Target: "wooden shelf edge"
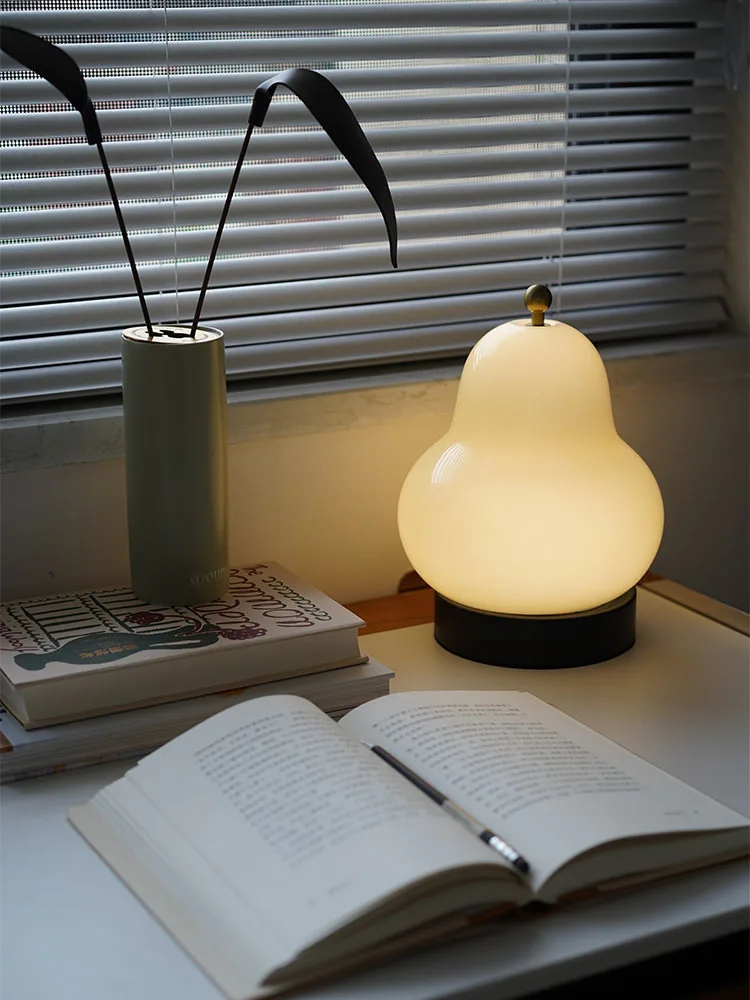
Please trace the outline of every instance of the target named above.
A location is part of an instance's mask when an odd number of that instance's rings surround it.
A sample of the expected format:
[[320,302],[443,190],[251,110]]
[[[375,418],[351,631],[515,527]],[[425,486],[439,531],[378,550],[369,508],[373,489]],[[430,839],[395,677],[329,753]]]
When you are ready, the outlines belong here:
[[[434,619],[434,593],[416,573],[412,572],[401,578],[398,593],[384,597],[366,600],[346,605],[349,609],[367,623],[360,631],[361,635],[431,623]],[[638,585],[744,634],[748,635],[748,615],[653,573],[647,572]]]
[[388,596],[357,602],[346,606],[354,613],[363,619],[367,624],[360,631],[360,635],[364,635],[429,623],[434,619],[434,601],[433,592],[429,587]]

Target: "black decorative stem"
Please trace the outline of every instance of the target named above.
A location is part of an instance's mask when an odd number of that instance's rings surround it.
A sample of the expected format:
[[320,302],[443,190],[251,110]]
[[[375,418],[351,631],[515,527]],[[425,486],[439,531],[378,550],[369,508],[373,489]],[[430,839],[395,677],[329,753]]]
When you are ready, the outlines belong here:
[[125,224],[109,166],[101,142],[96,144],[96,146],[110,193],[111,198],[124,243],[127,256],[131,270],[144,319],[149,335],[153,336],[153,329],[142,285],[140,279],[128,233]]
[[190,336],[194,337],[198,326],[202,309],[222,234],[228,215],[232,199],[236,188],[251,136],[255,128],[251,123],[247,129],[226,197],[208,260],[197,302],[195,312],[190,331]]

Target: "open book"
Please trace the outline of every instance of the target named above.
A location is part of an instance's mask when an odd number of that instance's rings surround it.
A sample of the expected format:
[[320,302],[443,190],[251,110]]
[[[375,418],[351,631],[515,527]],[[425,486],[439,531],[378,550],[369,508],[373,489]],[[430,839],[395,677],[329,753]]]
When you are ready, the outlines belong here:
[[[461,931],[536,899],[549,904],[577,893],[604,891],[747,854],[749,822],[739,815],[528,694],[493,692],[423,692],[392,694],[356,708],[337,724],[306,700],[295,696],[270,696],[232,707],[173,740],[70,814],[71,822],[230,998],[248,998],[286,990]],[[383,747],[518,850],[531,866],[525,876],[360,741]]]

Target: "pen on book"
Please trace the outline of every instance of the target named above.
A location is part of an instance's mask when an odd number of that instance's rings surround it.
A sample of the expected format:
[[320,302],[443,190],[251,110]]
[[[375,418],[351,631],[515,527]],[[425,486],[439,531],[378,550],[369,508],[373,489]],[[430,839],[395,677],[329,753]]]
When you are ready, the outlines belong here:
[[450,815],[469,829],[481,840],[500,854],[518,871],[526,876],[530,870],[529,863],[523,856],[497,834],[490,830],[420,776],[413,771],[382,747],[362,741],[364,745],[434,801]]

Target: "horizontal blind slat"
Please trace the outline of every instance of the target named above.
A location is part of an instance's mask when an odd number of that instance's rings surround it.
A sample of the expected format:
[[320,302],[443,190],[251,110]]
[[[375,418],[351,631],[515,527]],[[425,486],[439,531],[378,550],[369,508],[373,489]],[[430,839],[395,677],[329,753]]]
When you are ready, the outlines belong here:
[[[566,149],[556,147],[504,151],[475,149],[460,153],[445,153],[439,157],[422,157],[387,154],[380,158],[390,183],[433,180],[437,178],[464,178],[559,170],[566,164],[570,171],[601,170],[614,167],[632,169],[656,166],[689,165],[694,168],[726,165],[725,142],[699,138],[691,140],[676,140],[580,145]],[[172,192],[173,179],[178,196],[219,193],[225,195],[233,167],[227,165],[219,167],[185,167],[173,173],[170,169],[116,172],[115,182],[121,201],[158,196],[160,192]],[[25,178],[0,177],[0,207],[60,205],[64,184],[64,197],[71,202],[100,201],[102,194],[102,177],[96,174]],[[306,163],[285,162],[273,164],[248,163],[240,176],[239,192],[299,189],[309,186],[310,165]],[[349,185],[353,180],[350,165],[340,158],[316,162],[315,167],[315,186]]]
[[[569,96],[564,93],[487,93],[470,95],[389,98],[373,100],[354,99],[349,102],[362,127],[372,123],[435,120],[475,120],[483,117],[504,118],[515,115],[626,112],[661,111],[692,108],[696,111],[721,110],[726,107],[727,91],[721,86],[701,86],[602,88],[573,91]],[[168,132],[175,136],[185,133],[237,129],[246,123],[249,107],[236,104],[212,103],[207,101],[196,106],[100,110],[99,119],[104,134],[121,136]],[[46,144],[51,138],[81,135],[81,121],[78,112],[63,110],[53,113],[46,112],[6,114],[2,132],[3,142],[43,137]],[[271,128],[288,128],[311,125],[312,120],[308,110],[298,103],[273,105],[265,123]]]
[[[374,361],[385,354],[402,362],[411,362],[426,358],[454,357],[458,353],[466,353],[488,328],[488,320],[473,320],[459,323],[362,334],[345,337],[264,344],[259,347],[236,347],[228,353],[229,379],[241,380],[249,370],[256,376],[292,372],[297,373],[333,367],[354,366]],[[673,330],[676,324],[683,331],[704,330],[721,324],[724,314],[720,299],[711,299],[699,302],[621,306],[616,313],[611,309],[566,310],[566,321],[582,330],[596,343],[625,338],[634,334],[648,335]],[[515,318],[518,313],[510,311],[489,321],[494,324]]]
[[[449,297],[402,301],[395,304],[377,304],[343,310],[322,309],[304,313],[285,312],[257,318],[253,316],[224,320],[222,325],[227,345],[260,343],[266,340],[303,340],[316,334],[337,335],[392,328],[397,325],[406,329],[431,323],[459,322],[474,318],[493,323],[495,315],[518,315],[518,291],[501,291]],[[588,308],[599,305],[615,308],[633,301],[682,301],[720,296],[724,290],[720,275],[694,277],[665,277],[596,282],[566,285],[564,292],[566,313],[585,304]]]
[[[254,287],[262,283],[284,282],[290,301],[296,301],[296,280],[383,272],[383,253],[381,245],[301,253],[217,259],[208,306],[212,306],[215,291],[229,285],[247,284],[251,294]],[[407,241],[400,245],[400,269],[451,268],[465,264],[523,261],[527,267],[535,267],[537,258],[553,257],[560,251],[561,237],[559,231],[434,241]],[[132,276],[127,265],[88,271],[63,271],[4,278],[3,302],[8,309],[12,304],[56,302],[61,331],[76,326],[67,320],[67,310],[76,308],[79,299],[100,300],[103,293],[134,299]],[[678,222],[605,226],[566,232],[564,239],[566,257],[594,252],[607,253],[679,246],[707,249],[723,246],[725,239],[724,227],[718,224]],[[196,288],[201,281],[205,265],[203,261],[185,261],[176,266],[172,262],[141,267],[143,286],[154,301],[177,281],[179,288]],[[159,321],[167,321],[165,313]]]
[[[562,206],[427,212],[402,213],[399,223],[400,238],[406,240],[562,226],[626,224],[683,219],[710,221],[721,218],[724,206],[721,198],[710,195],[669,196],[620,199],[607,202],[573,203],[566,206],[563,219]],[[313,223],[285,223],[227,226],[222,237],[222,250],[226,254],[285,250],[384,241],[383,220],[372,216],[341,220],[317,220]],[[122,241],[116,235],[7,244],[3,252],[3,267],[8,271],[33,268],[84,266],[121,261],[123,257]],[[137,261],[168,259],[176,253],[178,257],[206,256],[214,234],[208,230],[136,234],[131,239]]]
[[[523,180],[468,181],[391,186],[396,212],[476,206],[483,209],[495,205],[537,200],[575,200],[663,194],[718,193],[725,185],[725,173],[717,168],[692,170],[628,171],[619,173],[564,176]],[[325,218],[357,214],[371,215],[372,207],[369,193],[361,187],[344,190],[326,190],[262,196],[238,195],[233,200],[230,218],[233,223]],[[81,236],[117,230],[112,206],[105,205],[89,208],[27,211],[0,216],[2,234],[7,240],[75,234]],[[215,228],[224,202],[224,197],[206,197],[199,199],[165,200],[122,205],[130,232],[171,226]]]
[[[719,56],[723,50],[723,30],[716,28],[645,28],[633,30],[593,30],[570,33],[570,46],[567,31],[445,32],[404,35],[382,33],[370,36],[343,33],[329,36],[297,38],[288,36],[275,39],[272,50],[266,38],[214,38],[210,40],[169,40],[169,60],[181,65],[245,64],[250,67],[305,64],[312,67],[333,62],[359,62],[364,60],[395,61],[401,59],[487,59],[527,55],[605,55],[698,51],[706,55]],[[109,69],[162,66],[166,60],[164,41],[107,41],[99,43],[68,43],[63,47],[83,70],[103,67]],[[12,60],[4,56],[0,60],[0,67],[5,70],[17,67]]]
[[[365,133],[376,153],[412,150],[423,154],[430,150],[458,150],[473,147],[500,147],[504,145],[549,142],[594,142],[676,138],[722,137],[727,124],[721,113],[707,112],[700,114],[651,114],[582,118],[505,123],[415,126],[411,128],[371,127]],[[203,159],[209,162],[235,162],[241,142],[240,132],[235,135],[213,135],[208,143],[205,136],[171,139],[127,140],[108,145],[108,157],[113,168],[193,164]],[[49,146],[7,147],[0,149],[2,168],[7,173],[49,170],[92,169],[97,161],[95,151],[83,142]],[[328,137],[317,129],[299,133],[257,132],[252,139],[252,159],[331,157],[335,152]]]
[[[510,62],[493,64],[491,78],[492,86],[539,86],[545,84],[595,84],[680,82],[722,83],[724,76],[723,61],[713,58],[664,58],[655,54],[652,58],[567,62]],[[88,74],[87,85],[93,101],[121,100],[125,94],[129,100],[146,99],[168,87],[173,99],[219,97],[248,98],[269,73],[255,71],[251,68],[246,72],[220,72],[210,68],[205,72],[191,72],[174,65],[168,74],[157,67],[152,74],[105,76]],[[325,75],[343,92],[359,92],[384,91],[394,95],[403,90],[488,87],[487,64],[452,64],[389,67],[325,68]],[[3,80],[1,99],[8,105],[56,102],[57,97],[47,82],[36,77],[19,77]]]
[[24,10],[23,17],[28,30],[62,34],[161,31],[166,23],[171,31],[204,31],[207,23],[215,30],[260,31],[323,29],[380,28],[386,18],[389,25],[400,27],[426,27],[452,24],[495,27],[499,24],[567,23],[569,15],[572,24],[597,23],[723,21],[723,4],[718,0],[602,0],[598,2],[575,0],[568,5],[555,0],[528,2],[498,2],[462,0],[456,3],[389,3],[385,9],[382,3],[360,3],[341,6],[317,3],[281,5],[277,4],[185,7],[125,8],[117,10]]
[[[338,307],[224,318],[221,322],[227,352],[240,345],[255,345],[270,341],[303,341],[316,336],[338,337],[390,329],[479,320],[492,324],[494,317],[517,314],[519,290],[469,293],[458,296],[438,296],[389,302],[379,302],[345,308]],[[722,276],[708,274],[689,277],[653,277],[566,284],[564,291],[566,313],[577,308],[618,307],[634,302],[680,302],[720,296],[723,290]],[[26,339],[4,342],[2,346],[2,364],[7,369],[115,358],[120,355],[121,329],[101,332],[92,331],[83,335],[69,334],[45,338],[39,343]]]
[[[271,49],[268,38],[220,38],[183,41],[178,37],[169,41],[169,60],[180,65],[246,64],[256,68],[261,65],[349,63],[366,60],[393,61],[401,59],[488,58],[527,55],[610,55],[655,52],[699,51],[705,54],[720,55],[723,51],[723,28],[649,28],[610,30],[565,31],[559,30],[497,31],[447,31],[407,34],[389,33],[385,30],[369,36],[342,32],[335,35],[298,38],[287,36],[276,38]],[[82,68],[104,67],[111,69],[123,67],[164,65],[164,41],[107,41],[100,43],[67,43],[64,48]]]
[[[487,329],[486,321],[469,321],[455,324],[410,329],[407,336],[400,330],[393,332],[386,331],[349,337],[315,338],[305,341],[266,344],[259,348],[237,348],[226,354],[229,383],[270,375],[296,375],[325,370],[334,370],[381,362],[385,356],[402,363],[445,357],[450,358],[466,352]],[[631,336],[643,336],[672,332],[677,325],[682,332],[710,329],[720,325],[725,317],[720,299],[710,299],[705,301],[623,306],[615,312],[611,309],[566,312],[566,321],[586,331],[596,343]],[[84,395],[111,394],[120,388],[121,368],[119,360],[107,360],[78,365],[44,366],[32,369],[0,371],[0,393],[7,403],[33,396],[50,401]],[[517,315],[517,309],[505,317],[497,316],[497,321]]]
[[[458,265],[450,268],[414,269],[397,272],[300,280],[290,289],[288,282],[240,287],[214,288],[210,299],[212,322],[216,323],[225,316],[282,312],[297,308],[316,309],[420,297],[524,287],[533,268],[534,281],[554,285],[563,265],[565,281],[599,280],[613,278],[720,271],[724,262],[724,250],[716,248],[709,250],[678,250],[672,249],[628,251],[567,256],[562,262],[556,256],[540,261],[510,261],[486,264]],[[2,312],[3,338],[51,336],[70,328],[80,332],[105,327],[118,327],[123,315],[132,305],[128,297],[111,296],[67,304],[64,313],[65,326],[61,326],[61,308],[58,303],[25,307],[5,307]],[[196,292],[181,295],[180,303],[187,316],[193,313],[197,297]],[[161,296],[149,295],[149,311],[156,316]]]

